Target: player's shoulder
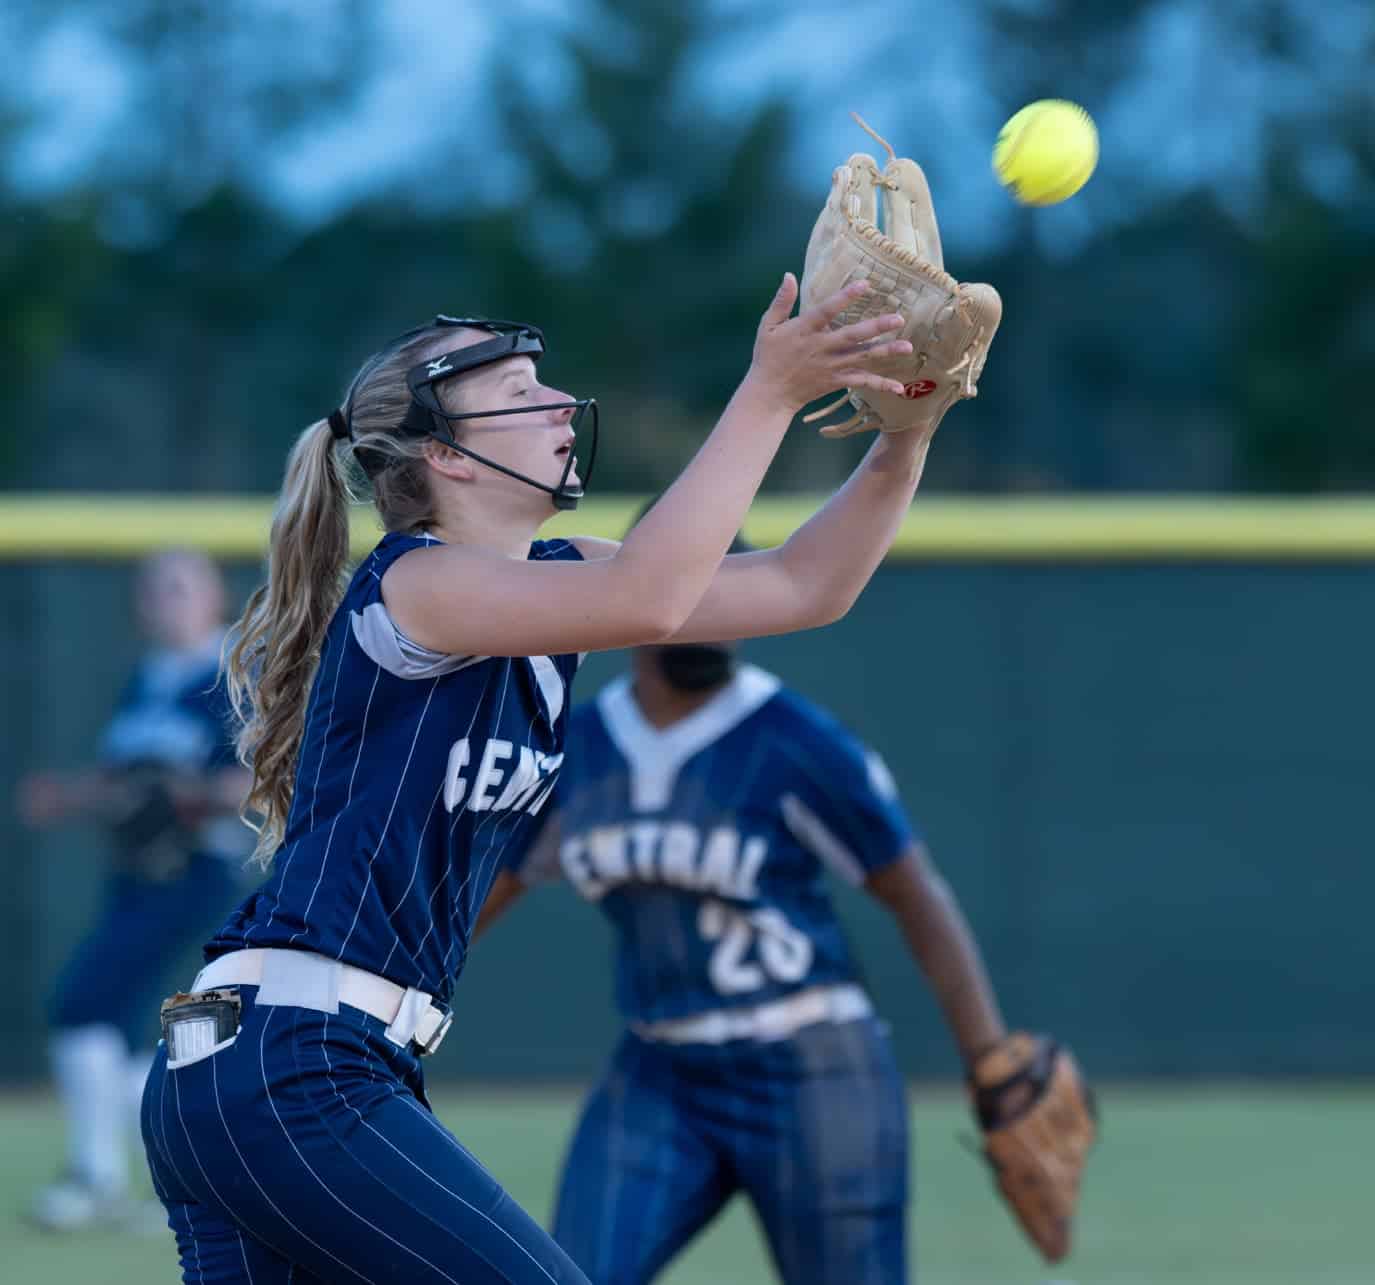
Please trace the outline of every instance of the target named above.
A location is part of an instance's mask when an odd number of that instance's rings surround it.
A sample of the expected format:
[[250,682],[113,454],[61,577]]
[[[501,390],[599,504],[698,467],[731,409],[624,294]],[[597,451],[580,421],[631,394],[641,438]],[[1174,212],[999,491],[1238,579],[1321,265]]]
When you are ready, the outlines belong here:
[[[355,588],[379,584],[389,567],[406,554],[417,549],[443,546],[444,542],[427,531],[411,532],[387,532],[356,568],[350,587]],[[583,555],[573,540],[562,538],[533,541],[527,556],[528,560],[582,560]]]
[[791,688],[781,685],[763,711],[764,715],[779,726],[789,728],[795,735],[814,740],[842,741],[848,744],[859,744],[859,739],[843,720],[831,710]]
[[226,631],[219,629],[190,651],[153,648],[139,657],[121,693],[121,704],[137,704],[147,700],[163,703],[168,702],[185,706],[208,701],[216,689],[225,687],[222,659],[225,654]]
[[616,722],[615,713],[617,702],[624,700],[630,691],[630,679],[625,675],[620,675],[606,683],[586,700],[577,702],[568,716],[568,740],[570,745],[576,737],[586,744],[589,738],[610,738],[610,726]]
[[819,784],[828,786],[847,773],[882,797],[897,797],[896,785],[881,755],[870,745],[838,714],[795,691],[784,688],[769,705],[783,734],[777,739],[790,748],[790,758],[795,769]]
[[390,567],[401,557],[416,549],[441,545],[442,541],[427,533],[387,532],[357,565],[345,593],[345,600],[380,599],[382,578]]
[[201,648],[198,656],[189,666],[182,690],[212,705],[227,696],[228,684],[227,658],[230,645],[230,632],[223,629],[216,631]]
[[595,698],[581,701],[572,707],[568,721],[568,735],[585,735],[603,726],[602,718],[597,700]]
[[617,741],[603,716],[598,696],[582,700],[573,706],[569,712],[564,731],[563,749],[565,766],[563,770],[569,780],[595,777],[615,760]]

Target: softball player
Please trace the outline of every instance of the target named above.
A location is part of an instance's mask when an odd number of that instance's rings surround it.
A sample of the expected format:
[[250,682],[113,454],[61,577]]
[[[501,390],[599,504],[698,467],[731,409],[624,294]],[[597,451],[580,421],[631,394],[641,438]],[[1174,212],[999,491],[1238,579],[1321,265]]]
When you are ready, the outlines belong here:
[[248,775],[235,760],[227,693],[217,674],[224,635],[225,590],[215,565],[197,553],[169,550],[146,561],[137,578],[136,603],[141,628],[152,644],[131,675],[102,739],[99,767],[85,773],[30,775],[19,787],[20,814],[34,827],[85,818],[106,827],[115,859],[96,921],[62,971],[52,1007],[51,1056],[67,1127],[67,1161],[64,1176],[39,1191],[31,1210],[31,1219],[51,1231],[125,1220],[141,1211],[128,1200],[128,1148],[137,1105],[151,1059],[153,1002],[167,983],[167,969],[209,932],[242,891],[241,869],[252,838],[236,817],[248,787]]
[[[248,720],[240,743],[255,775],[248,805],[262,817],[259,850],[271,873],[211,940],[193,991],[163,1004],[164,1040],[144,1095],[144,1142],[188,1281],[582,1282],[580,1271],[427,1110],[420,1059],[444,1038],[475,917],[501,864],[525,844],[563,763],[569,686],[584,650],[798,628],[842,615],[881,558],[913,494],[926,442],[880,439],[847,485],[779,551],[723,558],[796,410],[835,385],[896,389],[868,367],[911,346],[885,338],[901,323],[894,315],[829,329],[865,287],[851,286],[790,321],[798,286],[790,273],[760,323],[752,365],[712,435],[664,499],[624,542],[532,539],[555,508],[571,508],[583,492],[573,452],[580,423],[596,437],[595,407],[541,383],[542,334],[532,325],[442,317],[401,337],[362,366],[340,409],[305,431],[293,450],[273,525],[268,583],[250,600],[230,669]],[[350,454],[367,474],[387,534],[344,586],[348,494],[343,467]]]
[[607,914],[617,938],[617,998],[628,1025],[604,1077],[587,1100],[564,1164],[553,1236],[590,1278],[604,1285],[641,1285],[649,1280],[739,1192],[748,1195],[787,1285],[897,1285],[906,1279],[905,1218],[908,1142],[904,1089],[884,1031],[858,978],[823,881],[826,872],[867,889],[894,914],[970,1065],[1006,1033],[976,945],[953,897],[908,824],[885,766],[830,716],[754,666],[736,667],[730,647],[701,645],[638,648],[631,677],[615,681],[572,715],[556,806],[540,837],[497,882],[482,915],[480,931],[530,883],[560,875]]

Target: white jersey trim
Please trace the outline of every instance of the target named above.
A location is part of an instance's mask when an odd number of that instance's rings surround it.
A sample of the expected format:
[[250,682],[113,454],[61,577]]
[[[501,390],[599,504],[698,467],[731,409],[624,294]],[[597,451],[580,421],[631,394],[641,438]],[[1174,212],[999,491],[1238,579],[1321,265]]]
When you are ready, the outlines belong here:
[[703,749],[719,739],[764,705],[782,687],[780,679],[753,665],[744,665],[721,691],[687,717],[661,730],[648,723],[635,700],[630,676],[623,676],[606,685],[597,697],[597,708],[609,735],[626,760],[630,770],[630,799],[632,810],[641,812],[662,809],[670,801],[678,774],[685,763]]
[[374,601],[360,612],[351,613],[352,635],[366,655],[390,674],[408,680],[432,678],[452,673],[480,662],[487,657],[453,655],[432,651],[409,639],[397,628],[384,603]]
[[535,655],[528,658],[547,711],[549,724],[554,724],[562,711],[565,703],[565,683],[555,664],[548,656]]
[[845,1023],[873,1016],[870,998],[859,985],[851,982],[808,987],[776,1000],[741,1008],[708,1010],[682,1018],[646,1023],[630,1021],[630,1029],[643,1040],[673,1044],[723,1044],[739,1040],[763,1043],[789,1039],[806,1027],[820,1023]]
[[864,867],[852,850],[827,827],[821,819],[794,794],[783,795],[780,803],[783,819],[789,830],[801,845],[816,856],[844,881],[853,885],[861,885],[866,878]]

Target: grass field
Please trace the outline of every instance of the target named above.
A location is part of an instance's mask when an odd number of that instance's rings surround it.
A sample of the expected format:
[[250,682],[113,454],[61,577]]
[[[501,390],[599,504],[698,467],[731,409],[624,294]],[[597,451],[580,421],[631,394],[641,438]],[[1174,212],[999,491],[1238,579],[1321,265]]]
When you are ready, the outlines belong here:
[[[1057,1269],[1047,1270],[1033,1257],[994,1198],[985,1172],[958,1140],[969,1131],[963,1106],[950,1092],[914,1092],[916,1204],[912,1217],[916,1277],[930,1285],[1350,1285],[1375,1284],[1375,1200],[1368,1171],[1375,1148],[1375,1085],[1247,1085],[1108,1089],[1102,1092],[1104,1138],[1089,1168],[1076,1252]],[[50,1175],[59,1157],[60,1127],[52,1100],[36,1094],[0,1098],[0,1279],[49,1285],[169,1285],[178,1279],[170,1237],[77,1234],[60,1240],[32,1231],[20,1219],[32,1186]],[[554,1172],[575,1104],[572,1094],[449,1090],[438,1096],[438,1112],[526,1206],[541,1216],[547,1211]],[[746,1210],[738,1202],[667,1272],[667,1285],[753,1285],[774,1279]]]

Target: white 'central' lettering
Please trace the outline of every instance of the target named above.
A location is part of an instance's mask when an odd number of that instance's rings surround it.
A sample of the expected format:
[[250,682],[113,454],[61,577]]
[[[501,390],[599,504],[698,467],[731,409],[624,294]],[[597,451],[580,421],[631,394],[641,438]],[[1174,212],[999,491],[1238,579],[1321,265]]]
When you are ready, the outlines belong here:
[[768,840],[758,836],[744,838],[734,826],[718,825],[704,833],[689,823],[638,820],[632,823],[600,826],[565,838],[559,856],[567,878],[585,899],[597,900],[611,888],[629,882],[660,883],[740,901],[758,900],[758,876],[768,854]]
[[[473,812],[498,811],[522,811],[532,814],[539,812],[551,791],[564,755],[549,755],[526,746],[517,747],[507,740],[493,737],[484,743],[476,772],[471,781],[463,773],[473,760],[473,750],[466,736],[452,745],[448,755],[443,792],[444,806],[451,814],[464,807]],[[518,750],[518,759],[509,776],[504,765]]]

